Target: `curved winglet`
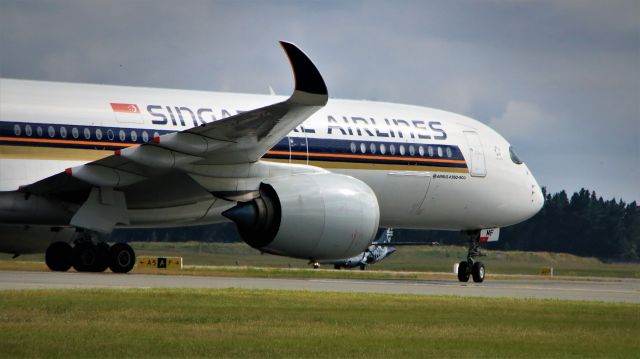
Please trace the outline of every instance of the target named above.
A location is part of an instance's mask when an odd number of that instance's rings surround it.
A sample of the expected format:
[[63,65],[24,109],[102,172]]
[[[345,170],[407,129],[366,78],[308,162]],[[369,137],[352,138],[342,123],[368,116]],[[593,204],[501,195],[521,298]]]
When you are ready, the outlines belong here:
[[[320,73],[316,67],[306,54],[295,45],[291,43],[283,41],[279,41],[288,58],[292,67],[295,79],[295,91],[304,92],[309,94],[321,96],[318,100],[319,104],[324,105],[328,99],[328,92],[324,81]],[[295,100],[296,94],[294,93],[291,98]]]

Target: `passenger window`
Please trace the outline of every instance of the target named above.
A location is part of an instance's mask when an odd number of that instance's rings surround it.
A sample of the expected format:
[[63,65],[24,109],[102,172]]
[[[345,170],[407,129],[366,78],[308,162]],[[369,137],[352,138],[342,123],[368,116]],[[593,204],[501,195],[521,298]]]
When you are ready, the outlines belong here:
[[96,137],[97,140],[101,140],[103,135],[101,129],[96,129],[95,133]]
[[429,157],[433,157],[434,155],[434,150],[432,146],[428,146],[428,153]]
[[442,157],[443,156],[443,152],[442,147],[437,147],[437,151],[438,157]]
[[395,146],[396,145],[392,144],[389,146],[389,150],[391,155],[395,155],[396,151]]
[[386,152],[386,148],[385,144],[380,144],[380,153],[384,155]]
[[446,150],[446,156],[449,158],[453,157],[452,156],[452,151],[450,147],[447,147]]
[[85,128],[83,132],[84,134],[84,138],[86,139],[90,139],[91,135],[91,133],[89,129],[87,128]]
[[351,142],[350,146],[351,152],[355,154],[357,150],[356,145],[354,142]]
[[399,148],[399,152],[401,156],[404,156],[405,154],[405,149],[404,145],[400,145]]
[[370,152],[373,154],[377,153],[376,152],[376,147],[375,143],[371,143],[370,146]]
[[409,148],[409,152],[410,156],[415,156],[415,149],[413,145],[410,145]]
[[423,157],[424,157],[425,153],[424,148],[423,146],[419,146],[418,151],[420,156]]
[[79,136],[79,132],[77,128],[75,127],[73,128],[72,129],[72,135],[74,139],[77,139]]
[[366,152],[366,145],[363,143],[361,143],[360,146],[360,150],[362,154],[365,154]]
[[61,127],[60,130],[60,134],[62,138],[66,138],[67,136],[67,131],[65,127]]

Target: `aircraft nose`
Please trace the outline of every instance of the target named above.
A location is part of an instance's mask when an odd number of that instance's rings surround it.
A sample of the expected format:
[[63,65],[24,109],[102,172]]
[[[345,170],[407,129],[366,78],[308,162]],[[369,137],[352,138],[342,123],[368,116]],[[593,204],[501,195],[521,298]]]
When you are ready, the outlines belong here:
[[544,202],[544,198],[540,186],[525,166],[519,177],[513,176],[518,179],[512,183],[510,195],[503,197],[508,205],[503,207],[505,211],[501,213],[502,219],[501,226],[511,225],[522,222],[536,215],[542,209]]
[[532,217],[538,213],[542,209],[544,202],[544,198],[541,191],[540,187],[536,184],[532,184],[530,192],[530,217]]
[[531,184],[530,197],[532,214],[530,215],[532,216],[538,213],[542,208],[544,204],[544,196],[540,187],[534,177],[530,173],[531,180]]
[[540,211],[544,205],[544,203],[545,199],[541,189],[537,184],[536,187],[535,202],[537,206],[536,212]]

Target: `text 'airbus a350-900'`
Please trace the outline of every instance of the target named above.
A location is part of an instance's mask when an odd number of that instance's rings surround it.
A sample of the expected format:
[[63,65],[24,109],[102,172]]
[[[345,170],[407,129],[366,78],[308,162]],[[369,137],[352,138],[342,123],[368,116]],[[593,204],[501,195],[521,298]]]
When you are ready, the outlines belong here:
[[294,44],[281,42],[295,76],[295,88],[290,97],[145,88],[0,79],[0,251],[15,254],[45,252],[47,267],[58,272],[67,270],[129,272],[135,264],[135,253],[127,243],[108,244],[100,240],[117,228],[152,228],[235,222],[243,241],[262,252],[320,262],[352,257],[367,251],[379,228],[460,230],[469,242],[468,257],[459,264],[458,276],[461,281],[484,281],[485,267],[478,259],[480,243],[492,237],[481,234],[526,220],[538,212],[543,204],[542,191],[531,173],[502,136],[484,124],[464,116],[424,107],[378,102],[330,99],[323,77],[309,58]]

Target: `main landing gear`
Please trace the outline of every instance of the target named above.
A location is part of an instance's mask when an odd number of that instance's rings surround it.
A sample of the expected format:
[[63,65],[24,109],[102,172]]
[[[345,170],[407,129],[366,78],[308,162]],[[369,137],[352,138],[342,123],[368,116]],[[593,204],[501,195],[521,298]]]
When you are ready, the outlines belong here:
[[67,271],[72,267],[79,272],[102,272],[109,268],[115,273],[127,273],[132,269],[135,264],[135,254],[132,248],[126,243],[117,243],[111,246],[103,242],[99,242],[95,244],[89,239],[77,241],[73,247],[68,242],[53,242],[47,249],[45,255],[45,261],[48,267],[53,271]]
[[485,278],[485,269],[484,264],[476,259],[481,256],[480,249],[480,230],[476,231],[466,231],[462,233],[468,239],[468,253],[466,261],[461,261],[458,266],[458,278],[460,282],[468,282],[471,275],[474,282],[479,283],[483,282]]

